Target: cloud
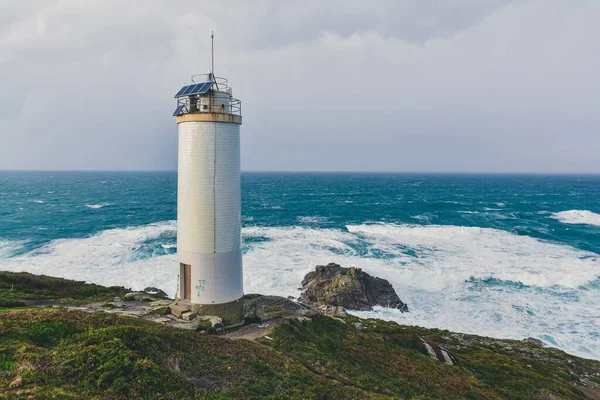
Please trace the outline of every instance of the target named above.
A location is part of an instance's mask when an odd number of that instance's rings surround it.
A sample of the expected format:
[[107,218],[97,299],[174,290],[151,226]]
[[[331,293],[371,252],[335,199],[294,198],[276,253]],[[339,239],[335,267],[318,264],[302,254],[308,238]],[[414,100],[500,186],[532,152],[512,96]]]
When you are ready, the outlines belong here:
[[193,73],[206,72],[210,65],[210,30],[216,30],[216,73],[228,77],[243,106],[243,169],[314,170],[525,171],[600,171],[600,161],[593,150],[600,147],[597,132],[600,120],[595,109],[600,99],[597,15],[600,5],[593,1],[568,2],[563,0],[499,1],[462,0],[450,3],[430,0],[298,2],[278,1],[229,2],[227,8],[213,2],[181,1],[176,5],[156,0],[136,4],[113,1],[60,1],[28,3],[0,2],[0,141],[0,169],[174,169],[176,165],[176,128],[172,118],[173,94]]

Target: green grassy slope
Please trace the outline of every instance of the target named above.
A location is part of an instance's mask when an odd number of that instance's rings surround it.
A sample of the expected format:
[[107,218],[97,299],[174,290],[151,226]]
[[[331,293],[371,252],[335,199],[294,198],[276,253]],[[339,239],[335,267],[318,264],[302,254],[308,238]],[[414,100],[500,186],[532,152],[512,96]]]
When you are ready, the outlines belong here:
[[[295,320],[274,329],[269,336],[255,342],[205,335],[191,331],[177,330],[142,319],[56,308],[16,308],[0,310],[0,398],[81,399],[252,399],[261,398],[284,399],[504,399],[586,399],[579,387],[600,382],[600,362],[576,358],[555,349],[540,348],[525,342],[493,339],[400,325],[379,320],[363,320],[350,316],[342,321],[327,317],[315,317],[309,321]],[[433,341],[452,351],[459,364],[451,367],[427,356],[420,346],[421,338]],[[79,282],[67,293],[69,298],[84,301],[87,295],[95,301],[115,295],[117,289],[100,287],[88,292],[85,284]],[[13,281],[12,298],[16,300],[36,299],[36,291],[20,280],[18,292]],[[66,293],[43,287],[44,299],[60,299]],[[0,273],[0,299],[6,287],[5,275]]]

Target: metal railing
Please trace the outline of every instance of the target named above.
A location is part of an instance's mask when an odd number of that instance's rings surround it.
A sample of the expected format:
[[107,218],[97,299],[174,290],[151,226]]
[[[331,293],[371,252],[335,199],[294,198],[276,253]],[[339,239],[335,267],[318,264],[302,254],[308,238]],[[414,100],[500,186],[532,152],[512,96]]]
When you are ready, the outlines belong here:
[[226,78],[220,77],[215,76],[210,73],[205,74],[196,74],[191,77],[191,83],[199,83],[211,81],[214,81],[217,88],[223,91],[227,90],[228,86],[228,81]]
[[[196,108],[193,112],[189,97],[178,98],[177,106],[185,106],[182,111],[182,114],[195,113],[220,113],[241,116],[241,101],[236,98],[230,97],[229,105],[221,103],[217,103],[218,98],[213,96],[209,93],[197,96]],[[208,104],[201,104],[200,98],[209,99]]]

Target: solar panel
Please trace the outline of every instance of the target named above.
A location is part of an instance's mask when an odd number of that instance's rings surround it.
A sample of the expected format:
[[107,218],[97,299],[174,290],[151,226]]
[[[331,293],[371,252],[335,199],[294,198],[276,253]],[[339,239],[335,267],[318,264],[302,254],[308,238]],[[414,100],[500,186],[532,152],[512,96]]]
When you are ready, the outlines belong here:
[[173,116],[177,116],[181,114],[182,114],[183,108],[184,110],[185,105],[179,105],[176,109],[173,114]]
[[195,95],[205,93],[209,90],[213,83],[211,80],[210,82],[206,82],[196,85],[196,86],[190,93],[186,93],[186,95]]
[[177,98],[177,97],[181,97],[185,91],[185,90],[189,88],[189,86],[185,86],[181,89],[180,89],[174,97]]
[[194,87],[189,93],[186,93],[186,95],[195,95],[200,93],[202,88],[205,83],[203,82],[204,83],[196,84]]
[[204,88],[203,86],[202,91],[203,93],[208,91],[214,84],[214,82],[212,81],[208,81],[210,82],[206,82]]
[[179,92],[175,95],[175,99],[176,98],[206,93],[213,85],[215,83],[212,81],[205,82],[186,86],[179,90]]
[[188,87],[183,93],[184,96],[186,96],[190,94],[197,85],[195,84],[189,86]]

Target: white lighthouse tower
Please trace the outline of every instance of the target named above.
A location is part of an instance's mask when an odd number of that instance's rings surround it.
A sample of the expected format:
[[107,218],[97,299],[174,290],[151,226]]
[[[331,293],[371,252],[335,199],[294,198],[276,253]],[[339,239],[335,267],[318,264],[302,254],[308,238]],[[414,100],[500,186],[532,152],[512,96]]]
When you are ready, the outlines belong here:
[[227,326],[243,320],[243,281],[241,235],[240,143],[241,102],[233,97],[227,79],[215,76],[213,72],[193,76],[190,84],[180,89],[175,96],[177,100],[177,107],[174,113],[178,127],[177,241],[178,275],[177,305],[200,315],[213,315],[221,317]]

